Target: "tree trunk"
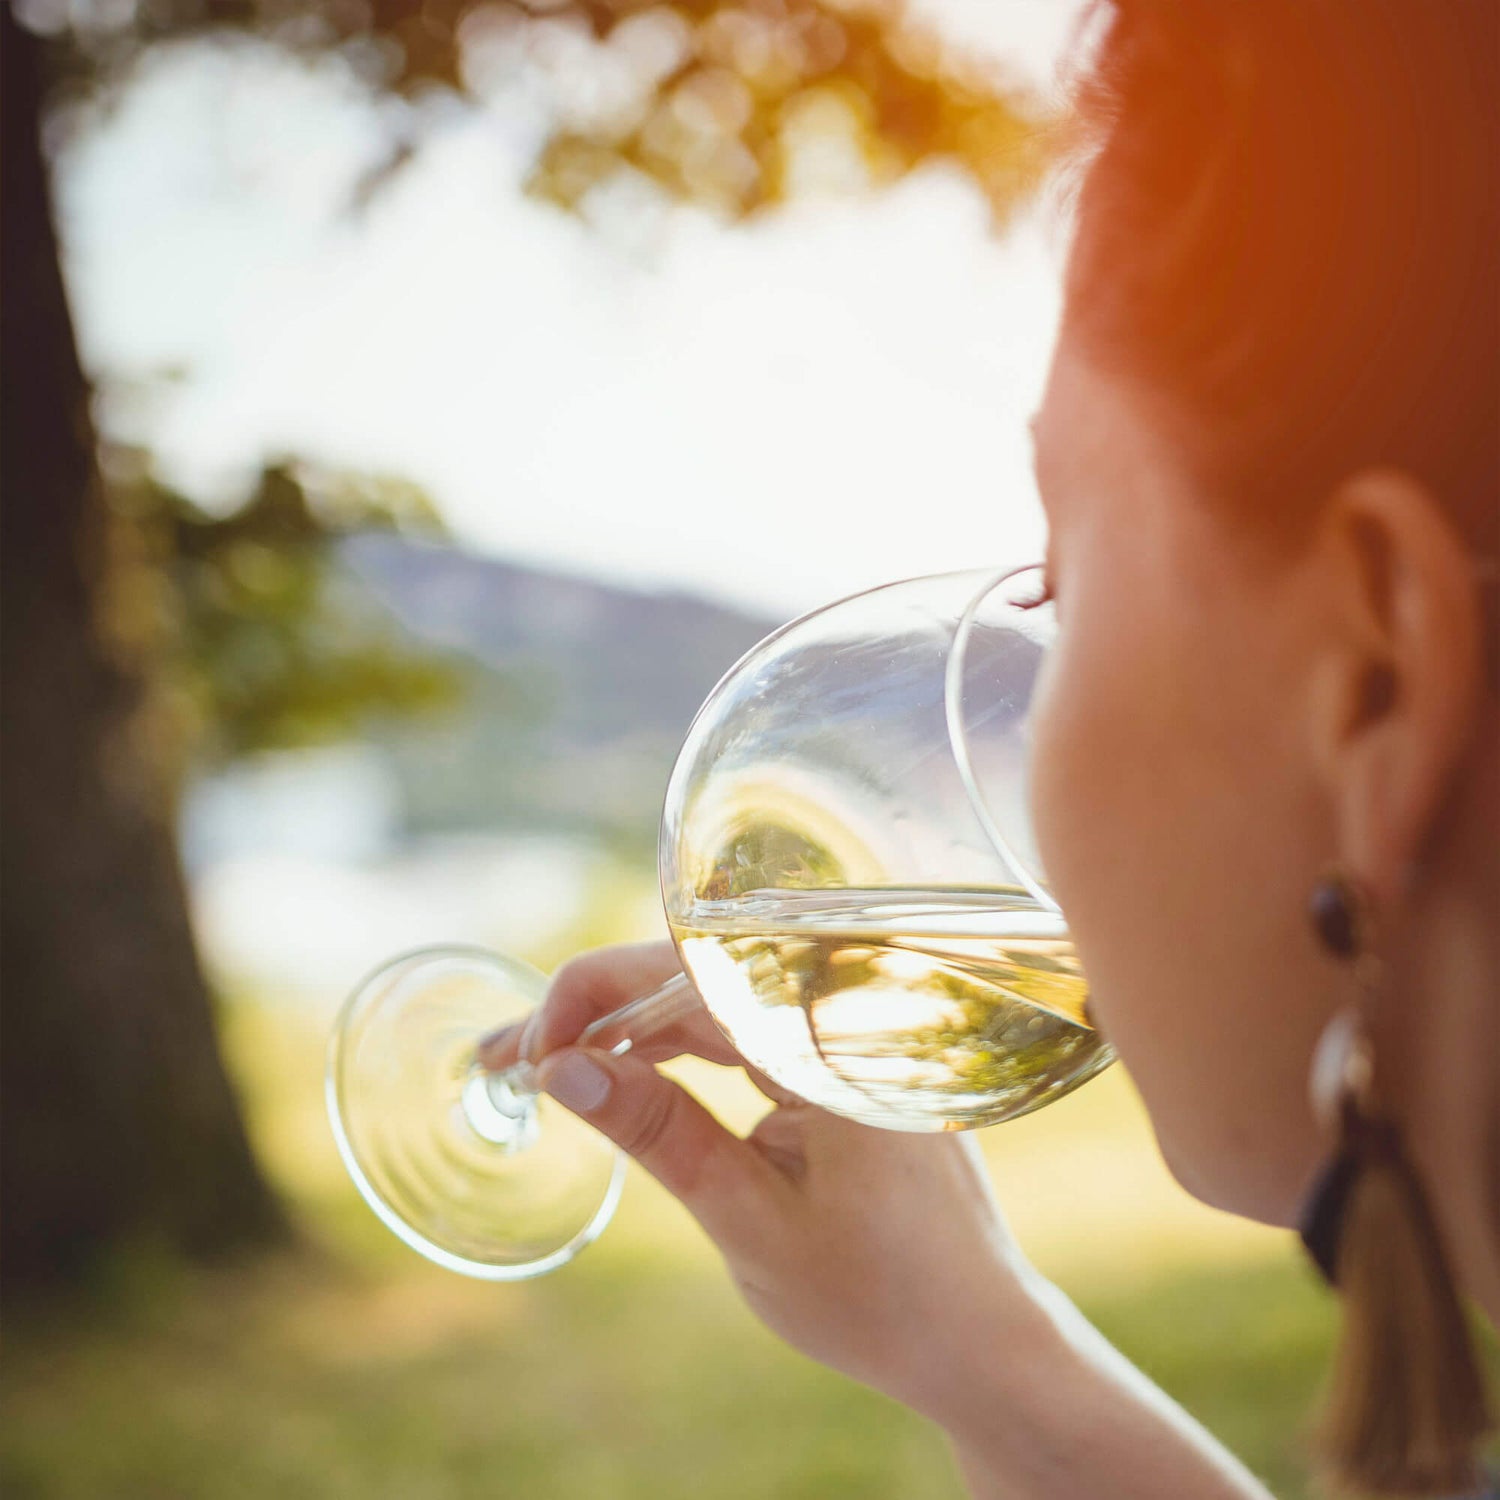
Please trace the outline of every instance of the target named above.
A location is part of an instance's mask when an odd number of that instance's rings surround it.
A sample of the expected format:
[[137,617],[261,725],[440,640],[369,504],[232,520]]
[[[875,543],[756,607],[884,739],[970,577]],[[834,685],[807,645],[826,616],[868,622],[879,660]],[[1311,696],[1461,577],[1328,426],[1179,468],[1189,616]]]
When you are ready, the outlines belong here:
[[206,1256],[277,1237],[285,1223],[253,1160],[217,1047],[206,988],[192,940],[172,824],[169,779],[130,739],[141,688],[94,628],[103,567],[104,517],[89,403],[62,283],[40,144],[43,50],[0,0],[3,153],[0,246],[4,275],[0,330],[4,391],[0,450],[3,760],[0,778],[0,983],[4,983],[0,1062],[0,1266],[7,1301],[24,1289],[77,1280],[99,1253],[143,1238]]

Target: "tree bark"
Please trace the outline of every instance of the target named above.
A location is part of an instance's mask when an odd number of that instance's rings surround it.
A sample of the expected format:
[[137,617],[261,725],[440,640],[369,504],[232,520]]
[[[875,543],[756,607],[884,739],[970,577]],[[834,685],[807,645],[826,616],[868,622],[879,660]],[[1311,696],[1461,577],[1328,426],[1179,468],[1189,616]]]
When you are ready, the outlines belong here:
[[131,743],[142,686],[106,646],[95,624],[104,564],[104,513],[89,402],[63,286],[40,139],[44,87],[42,46],[0,2],[3,131],[0,344],[4,391],[0,414],[0,600],[3,605],[0,791],[0,1274],[5,1296],[80,1279],[100,1253],[146,1238],[200,1257],[271,1239],[284,1232],[284,1220],[253,1159],[216,1042],[208,994],[193,943],[173,828],[170,776]]

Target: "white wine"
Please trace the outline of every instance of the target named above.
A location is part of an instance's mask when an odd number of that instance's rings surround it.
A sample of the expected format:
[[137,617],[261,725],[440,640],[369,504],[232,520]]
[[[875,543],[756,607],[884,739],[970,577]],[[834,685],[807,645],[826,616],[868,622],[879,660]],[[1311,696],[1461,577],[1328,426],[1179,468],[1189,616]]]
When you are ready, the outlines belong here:
[[743,1055],[780,1084],[822,1107],[876,1126],[921,1131],[967,1128],[1012,1118],[1060,1097],[1108,1065],[1114,1054],[1088,1020],[1086,984],[1062,919],[1011,890],[845,888],[828,890],[761,890],[720,900],[700,900],[671,924],[685,965],[718,1023]]

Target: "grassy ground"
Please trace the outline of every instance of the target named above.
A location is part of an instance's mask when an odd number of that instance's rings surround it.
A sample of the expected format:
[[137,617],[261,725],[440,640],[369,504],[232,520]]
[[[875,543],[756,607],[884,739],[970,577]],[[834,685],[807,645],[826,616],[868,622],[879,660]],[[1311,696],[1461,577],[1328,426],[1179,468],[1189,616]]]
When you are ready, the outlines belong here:
[[[476,1496],[751,1497],[955,1497],[961,1494],[940,1438],[902,1410],[793,1356],[750,1323],[708,1267],[695,1269],[605,1252],[551,1285],[482,1302],[471,1290],[422,1274],[355,1273],[296,1262],[154,1288],[137,1286],[137,1305],[102,1322],[82,1319],[42,1344],[23,1339],[7,1355],[3,1493],[11,1500],[45,1496],[167,1500],[171,1497],[339,1497],[391,1500]],[[1243,1276],[1202,1275],[1155,1282],[1093,1306],[1116,1337],[1289,1495],[1299,1493],[1299,1465],[1291,1444],[1322,1338],[1321,1320],[1280,1269]]]
[[[493,1496],[756,1500],[949,1500],[962,1494],[941,1437],[902,1409],[801,1359],[761,1330],[739,1305],[700,1234],[678,1207],[637,1171],[609,1235],[561,1274],[517,1287],[487,1287],[426,1266],[376,1224],[341,1175],[321,1115],[322,1026],[289,1008],[235,1005],[227,1032],[262,1154],[305,1225],[307,1250],[234,1270],[186,1272],[144,1255],[118,1268],[87,1305],[5,1330],[0,1492],[11,1500],[489,1500]],[[1190,1204],[1164,1177],[1125,1079],[1111,1075],[1042,1116],[988,1133],[987,1148],[1016,1229],[1036,1258],[1136,1361],[1183,1401],[1288,1498],[1308,1494],[1299,1441],[1330,1335],[1330,1309],[1281,1237],[1250,1229]],[[730,1119],[748,1119],[751,1097],[728,1076],[703,1067],[692,1078]]]

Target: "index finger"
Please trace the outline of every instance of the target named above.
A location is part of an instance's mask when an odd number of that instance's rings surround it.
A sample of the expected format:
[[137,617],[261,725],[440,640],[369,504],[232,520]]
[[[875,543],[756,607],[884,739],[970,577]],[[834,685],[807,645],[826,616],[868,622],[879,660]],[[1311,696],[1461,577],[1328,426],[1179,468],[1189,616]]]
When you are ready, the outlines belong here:
[[[533,1062],[575,1041],[589,1024],[650,993],[682,971],[675,948],[668,940],[612,946],[587,952],[569,961],[555,975],[542,1006],[523,1027],[513,1027],[484,1040],[477,1051],[480,1062],[492,1071],[505,1068],[522,1057]],[[703,1009],[699,1009],[661,1029],[646,1033],[631,1050],[646,1061],[658,1061],[688,1052],[718,1063],[734,1065],[742,1061]]]

